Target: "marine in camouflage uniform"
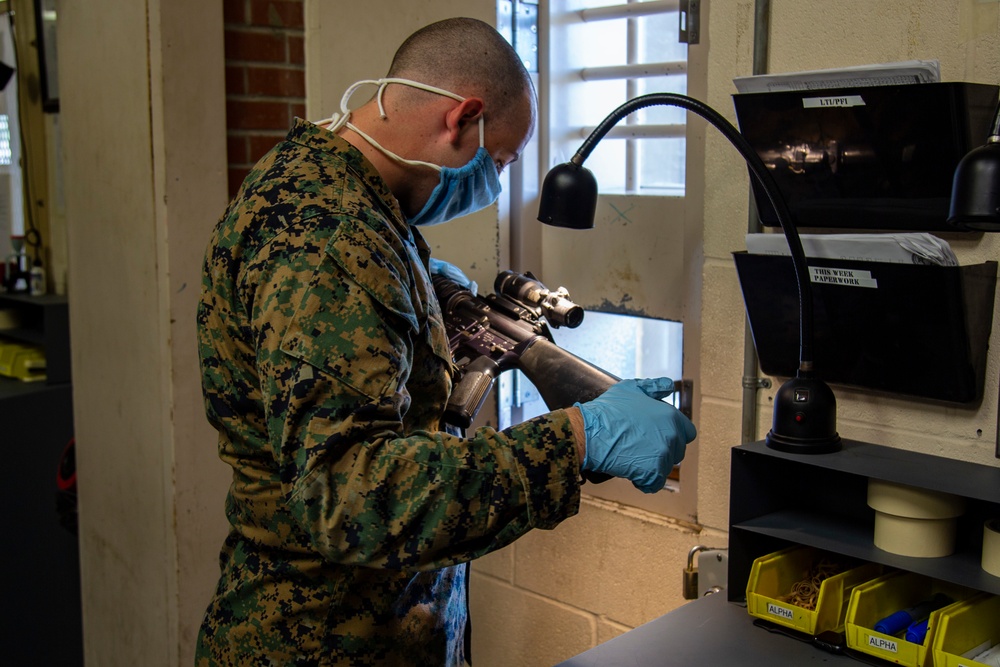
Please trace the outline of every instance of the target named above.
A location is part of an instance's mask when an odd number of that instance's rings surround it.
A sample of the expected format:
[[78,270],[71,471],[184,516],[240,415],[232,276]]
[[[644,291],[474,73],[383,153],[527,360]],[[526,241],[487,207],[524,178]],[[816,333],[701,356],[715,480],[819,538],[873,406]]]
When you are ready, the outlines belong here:
[[221,554],[222,575],[200,631],[197,665],[462,665],[466,612],[464,563],[506,545],[533,528],[551,528],[579,509],[579,465],[568,414],[560,410],[500,432],[486,427],[465,438],[442,433],[441,415],[451,388],[452,365],[442,317],[427,270],[429,251],[419,233],[407,225],[395,198],[372,165],[346,140],[299,119],[286,138],[257,164],[215,230],[206,257],[198,326],[207,416],[218,431],[220,457],[234,468],[226,510],[231,527]]

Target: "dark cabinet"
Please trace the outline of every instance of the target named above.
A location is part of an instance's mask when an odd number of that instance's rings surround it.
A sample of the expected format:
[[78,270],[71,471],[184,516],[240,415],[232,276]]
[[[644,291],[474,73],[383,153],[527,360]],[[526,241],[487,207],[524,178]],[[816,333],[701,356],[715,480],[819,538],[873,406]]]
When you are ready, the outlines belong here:
[[69,365],[68,311],[65,298],[54,296],[36,297],[0,294],[0,308],[16,310],[18,327],[0,330],[0,339],[39,345],[46,350],[47,380],[27,383],[0,376],[0,506],[5,507],[5,536],[0,554],[0,645],[5,665],[83,665],[78,537],[61,525],[57,502],[59,468],[63,453],[74,433]]

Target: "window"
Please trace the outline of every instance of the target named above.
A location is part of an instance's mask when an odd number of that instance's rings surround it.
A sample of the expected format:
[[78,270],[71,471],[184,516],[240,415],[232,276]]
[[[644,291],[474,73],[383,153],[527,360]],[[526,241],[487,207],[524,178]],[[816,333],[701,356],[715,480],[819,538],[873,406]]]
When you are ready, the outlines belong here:
[[[697,209],[701,193],[696,183],[686,185],[686,164],[700,165],[699,143],[687,141],[687,112],[676,107],[656,106],[632,114],[610,131],[585,163],[595,173],[600,194],[594,228],[585,232],[543,226],[536,221],[541,180],[552,166],[568,161],[600,121],[627,100],[650,92],[703,93],[703,52],[680,42],[681,0],[498,0],[498,24],[514,45],[535,78],[539,99],[539,127],[520,160],[509,172],[508,210],[501,206],[501,220],[509,213],[508,237],[501,221],[501,265],[535,274],[550,288],[565,284],[575,302],[588,310],[580,329],[552,331],[558,345],[620,377],[682,377],[683,337],[699,335],[697,329],[684,322],[694,288],[685,262],[700,239],[700,220],[689,213],[689,201]],[[585,488],[587,495],[685,521],[696,521],[698,452],[693,448],[685,459],[679,479],[671,479],[665,492],[643,495],[626,480],[617,479]],[[505,426],[547,411],[535,388],[519,373],[507,372],[499,378],[497,423]],[[689,79],[689,57],[696,75]]]
[[[559,121],[553,129],[554,163],[568,160],[591,130],[616,107],[634,97],[653,92],[687,93],[687,45],[679,42],[679,12],[677,0],[631,0],[623,4],[607,6],[607,0],[553,0],[550,4],[552,118]],[[587,166],[594,172],[602,191],[683,196],[685,180],[685,110],[674,107],[657,106],[637,111],[613,128],[588,159]]]
[[[24,235],[22,196],[22,175],[20,166],[21,152],[17,96],[17,78],[13,75],[4,88],[0,90],[0,257],[5,258],[12,253],[10,237]],[[7,14],[0,14],[0,61],[12,66],[16,63],[12,28]]]
[[[561,328],[552,330],[553,337],[558,345],[620,378],[649,377],[668,377],[679,380],[682,376],[682,323],[632,316],[591,311],[586,314],[583,325],[575,329]],[[501,374],[499,385],[500,409],[499,421],[501,429],[549,411],[532,383],[519,371]],[[669,400],[678,405],[677,396],[672,396]]]

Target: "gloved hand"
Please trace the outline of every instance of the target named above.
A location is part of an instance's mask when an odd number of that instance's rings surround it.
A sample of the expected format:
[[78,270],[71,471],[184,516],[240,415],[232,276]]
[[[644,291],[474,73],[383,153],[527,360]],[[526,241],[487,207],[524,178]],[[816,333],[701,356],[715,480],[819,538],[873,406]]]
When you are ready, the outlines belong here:
[[675,383],[669,378],[623,380],[592,401],[575,404],[583,415],[586,437],[586,455],[581,468],[628,479],[644,493],[652,493],[662,489],[673,466],[683,459],[687,444],[696,437],[696,429],[690,420],[674,407],[659,400],[671,394]]
[[457,266],[445,261],[432,257],[428,259],[431,276],[440,275],[449,279],[466,288],[474,294],[477,294],[478,286],[476,282],[469,279]]

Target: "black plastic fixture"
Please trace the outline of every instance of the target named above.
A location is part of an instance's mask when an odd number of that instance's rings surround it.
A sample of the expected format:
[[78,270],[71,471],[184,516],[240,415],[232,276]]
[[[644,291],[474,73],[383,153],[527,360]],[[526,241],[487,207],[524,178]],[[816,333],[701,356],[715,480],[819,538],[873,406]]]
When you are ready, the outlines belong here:
[[799,365],[796,376],[785,383],[776,394],[772,428],[766,437],[767,446],[782,451],[813,454],[834,452],[841,448],[841,440],[836,427],[836,399],[831,389],[814,375],[813,340],[813,303],[804,251],[786,203],[760,157],[738,130],[718,112],[696,99],[675,93],[653,93],[631,99],[616,109],[603,120],[584,142],[569,162],[555,167],[546,175],[541,192],[538,219],[545,224],[576,229],[593,229],[597,198],[597,184],[593,174],[582,165],[594,148],[613,126],[632,112],[651,106],[677,106],[699,115],[720,131],[741,154],[774,208],[790,250],[798,286],[799,304]]
[[954,175],[948,223],[965,230],[992,232],[1000,232],[1000,103],[998,105],[986,144],[972,150],[958,163]]

